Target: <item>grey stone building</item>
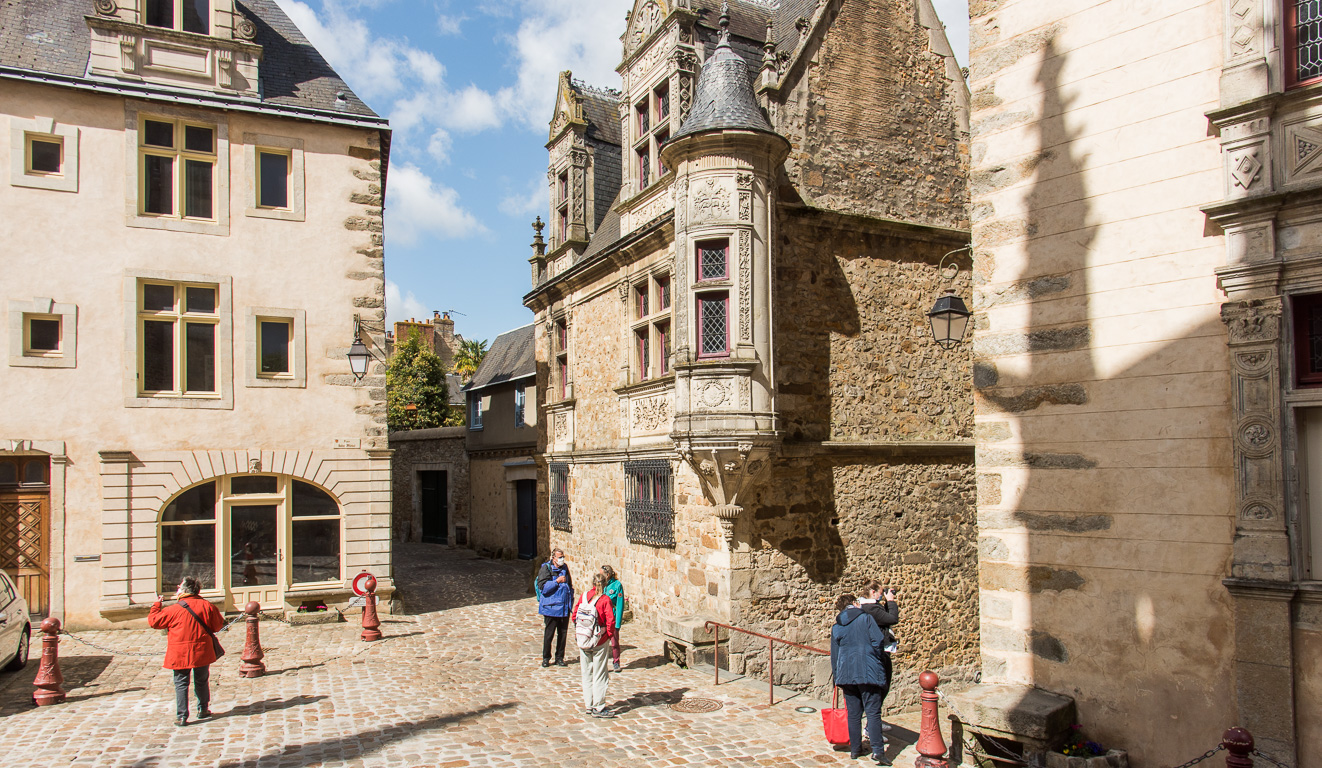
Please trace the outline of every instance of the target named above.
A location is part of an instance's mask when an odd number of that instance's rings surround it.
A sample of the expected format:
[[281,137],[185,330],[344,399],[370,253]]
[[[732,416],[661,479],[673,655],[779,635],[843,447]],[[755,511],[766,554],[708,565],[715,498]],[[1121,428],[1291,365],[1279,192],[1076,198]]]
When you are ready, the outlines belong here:
[[[946,287],[968,292],[966,244],[967,89],[929,0],[732,1],[727,14],[712,0],[638,0],[623,40],[619,91],[588,87],[563,74],[549,136],[550,233],[534,237],[531,291],[540,399],[540,550],[561,545],[575,567],[613,563],[641,620],[681,633],[707,617],[819,647],[826,645],[835,597],[876,576],[896,583],[907,600],[899,669],[935,668],[966,682],[977,668],[977,562],[973,506],[971,369],[966,348],[942,350],[930,340],[925,313]],[[808,659],[777,660],[777,684],[830,685]],[[737,671],[765,675],[766,651],[734,640],[727,663]],[[904,671],[891,705],[913,703],[913,677]]]

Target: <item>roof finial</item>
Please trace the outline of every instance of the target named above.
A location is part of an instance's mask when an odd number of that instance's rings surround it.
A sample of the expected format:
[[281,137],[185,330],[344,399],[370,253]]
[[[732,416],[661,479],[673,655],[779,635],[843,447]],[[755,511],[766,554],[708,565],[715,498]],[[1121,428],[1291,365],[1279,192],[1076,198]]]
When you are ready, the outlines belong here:
[[718,22],[721,29],[719,45],[729,45],[729,34],[730,14],[728,0],[723,0],[721,10],[721,15]]

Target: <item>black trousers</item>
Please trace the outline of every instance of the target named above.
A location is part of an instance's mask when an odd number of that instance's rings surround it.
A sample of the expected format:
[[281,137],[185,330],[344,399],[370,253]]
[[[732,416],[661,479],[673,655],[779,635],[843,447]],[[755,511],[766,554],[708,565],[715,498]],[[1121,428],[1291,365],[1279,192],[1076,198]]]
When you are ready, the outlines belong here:
[[176,716],[185,717],[189,716],[188,699],[190,676],[191,672],[194,689],[200,712],[209,709],[209,666],[203,666],[191,669],[173,670],[176,698]]
[[892,682],[892,664],[891,653],[881,652],[881,660],[886,682],[881,688],[881,703],[883,703],[890,690]]
[[544,661],[551,661],[551,646],[553,636],[559,634],[556,641],[555,662],[563,661],[565,657],[566,639],[569,620],[569,616],[559,617],[544,616],[544,635],[542,657]]

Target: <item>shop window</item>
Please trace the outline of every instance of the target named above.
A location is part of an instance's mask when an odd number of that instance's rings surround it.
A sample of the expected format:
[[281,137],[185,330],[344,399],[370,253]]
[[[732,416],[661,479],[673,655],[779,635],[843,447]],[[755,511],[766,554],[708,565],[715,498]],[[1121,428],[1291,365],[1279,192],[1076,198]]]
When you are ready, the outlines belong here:
[[206,590],[230,590],[238,601],[246,601],[244,588],[267,585],[281,587],[342,581],[342,513],[336,500],[320,487],[288,476],[243,474],[201,483],[178,494],[162,511],[159,530],[160,546],[159,588],[168,594],[186,576],[198,578]]

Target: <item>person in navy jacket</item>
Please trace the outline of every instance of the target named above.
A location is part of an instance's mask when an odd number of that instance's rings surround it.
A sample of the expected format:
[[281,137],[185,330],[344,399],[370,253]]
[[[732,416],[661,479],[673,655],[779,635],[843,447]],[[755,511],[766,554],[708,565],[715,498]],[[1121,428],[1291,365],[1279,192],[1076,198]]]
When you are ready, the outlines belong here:
[[539,601],[539,613],[544,619],[544,635],[541,667],[548,667],[551,661],[551,650],[552,638],[556,636],[555,663],[560,666],[567,666],[565,659],[566,638],[571,610],[574,603],[574,590],[571,576],[563,551],[558,548],[552,550],[550,559],[540,567],[535,583]]
[[887,682],[881,659],[884,636],[876,621],[861,609],[855,595],[845,594],[837,602],[836,607],[839,612],[831,633],[831,659],[835,685],[839,686],[845,697],[851,757],[856,758],[862,754],[861,736],[861,721],[863,713],[867,712],[867,728],[873,758],[878,765],[890,765],[883,754],[885,750],[880,712],[884,688]]

